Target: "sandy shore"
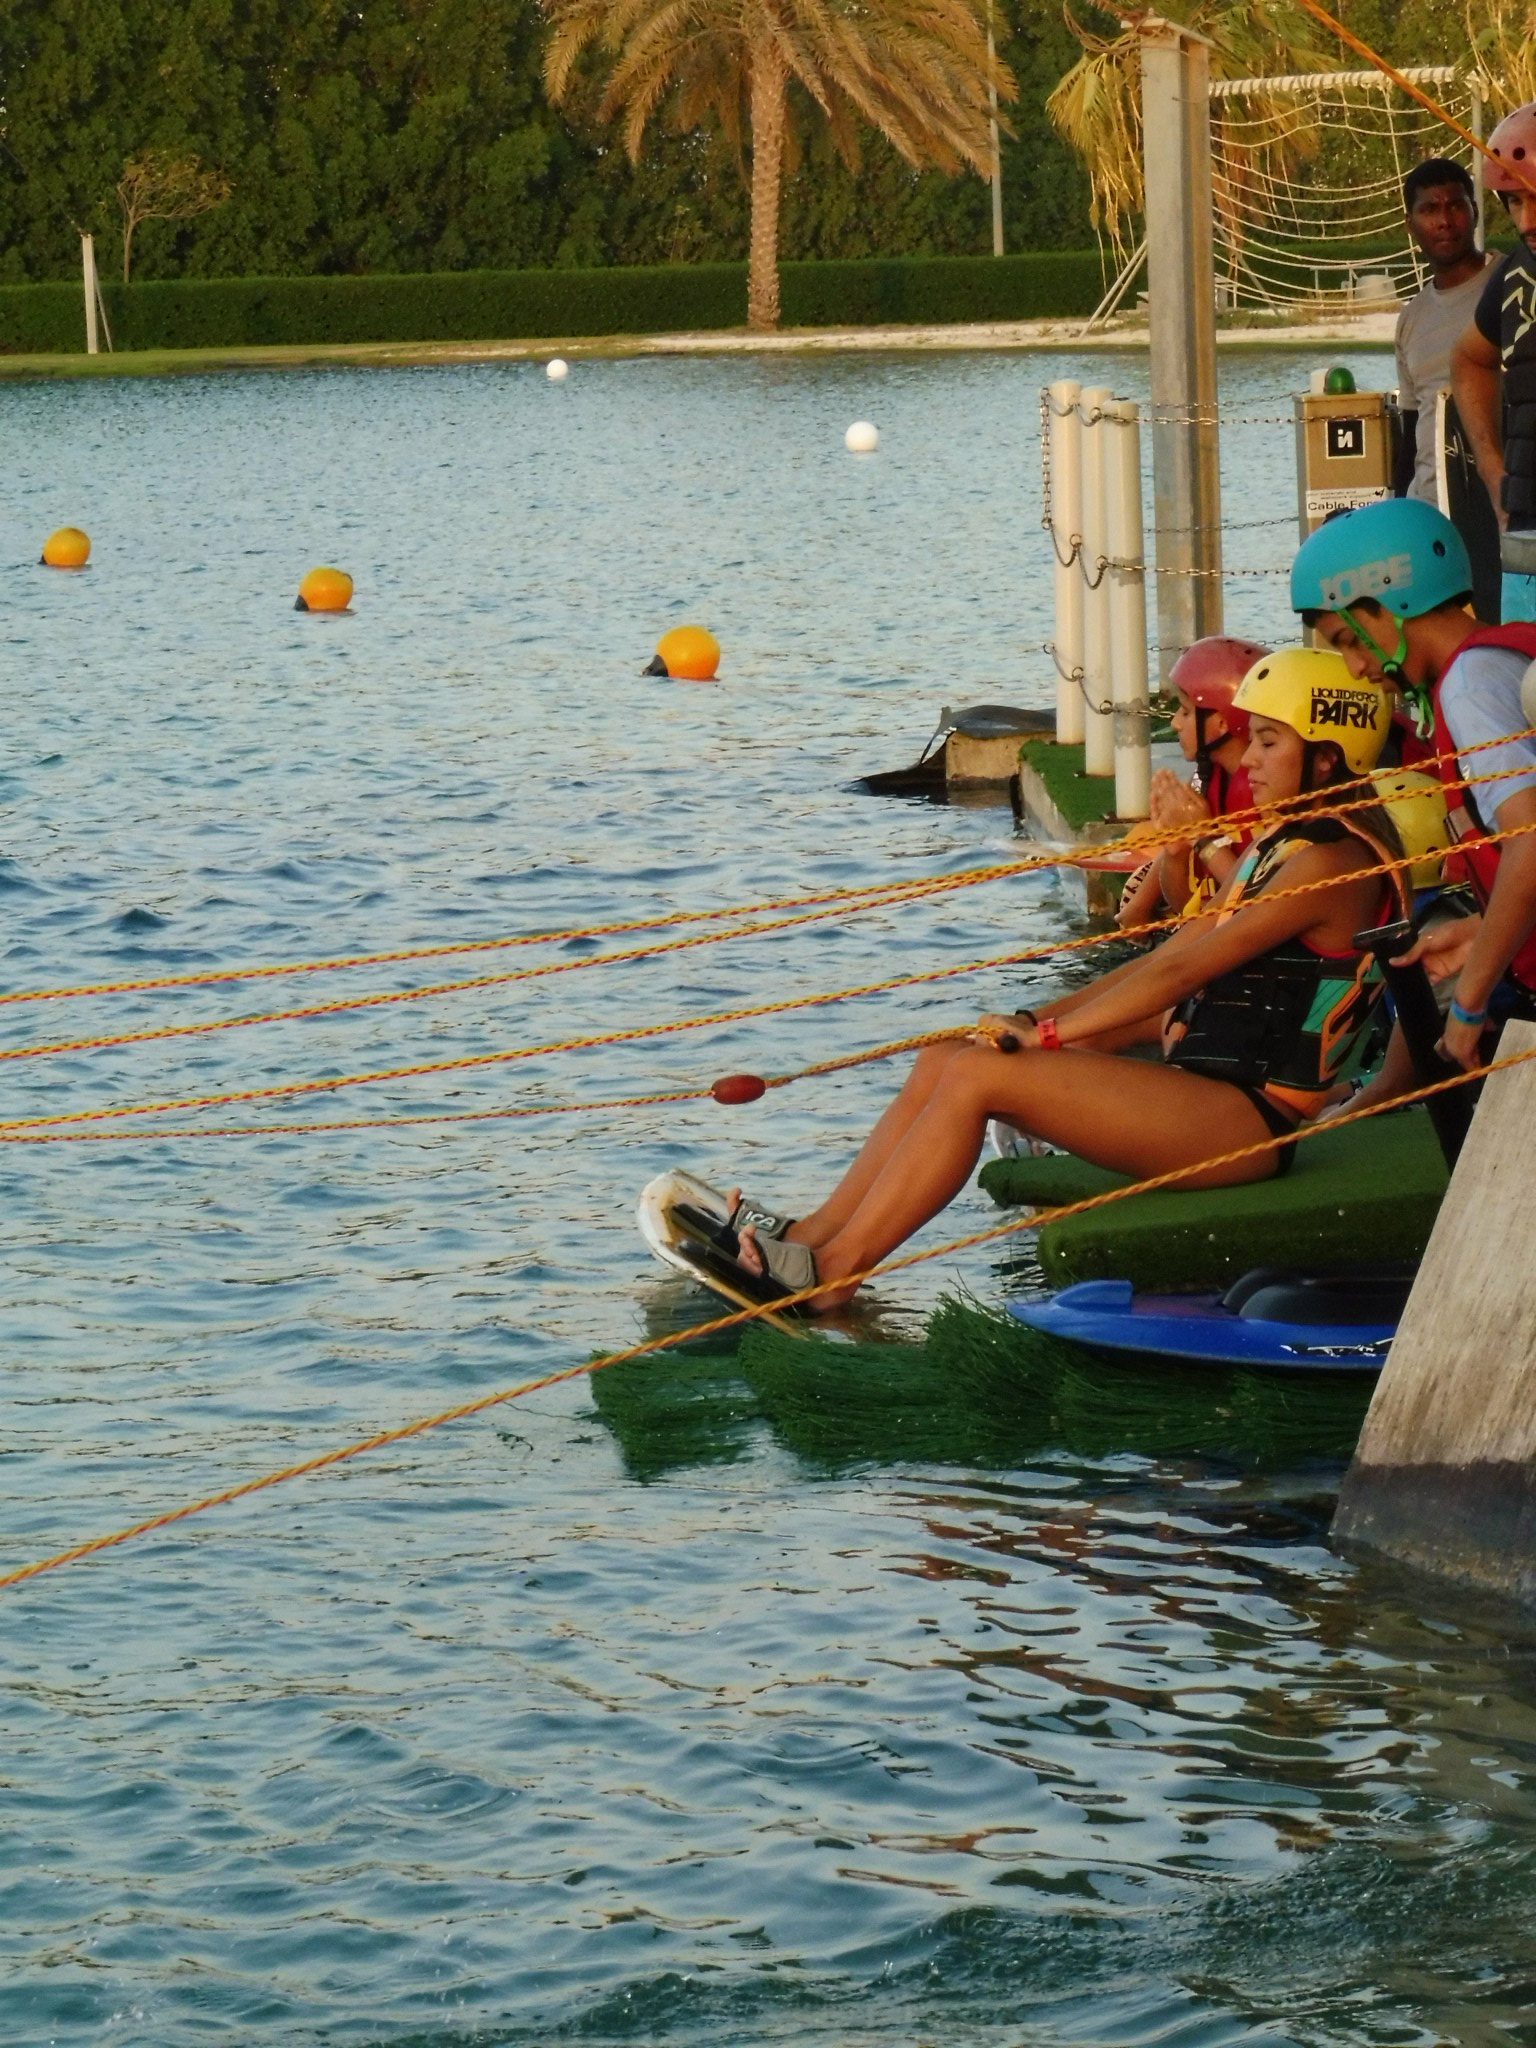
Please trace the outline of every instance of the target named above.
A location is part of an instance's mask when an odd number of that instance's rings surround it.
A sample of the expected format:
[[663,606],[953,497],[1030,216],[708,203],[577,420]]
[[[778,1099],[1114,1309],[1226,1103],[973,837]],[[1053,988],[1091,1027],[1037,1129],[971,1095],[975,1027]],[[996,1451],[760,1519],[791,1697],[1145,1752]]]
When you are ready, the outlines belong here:
[[[442,343],[384,343],[133,352],[98,355],[0,355],[0,378],[197,374],[220,370],[266,370],[342,366],[405,367],[546,359],[557,354],[575,359],[675,355],[869,352],[1144,350],[1148,343],[1144,321],[1118,321],[1085,336],[1077,319],[948,325],[788,330],[767,336],[732,330],[719,332]],[[1304,325],[1270,325],[1222,328],[1217,335],[1221,349],[1265,347],[1307,350],[1335,347],[1391,347],[1396,308],[1345,319],[1332,319]]]

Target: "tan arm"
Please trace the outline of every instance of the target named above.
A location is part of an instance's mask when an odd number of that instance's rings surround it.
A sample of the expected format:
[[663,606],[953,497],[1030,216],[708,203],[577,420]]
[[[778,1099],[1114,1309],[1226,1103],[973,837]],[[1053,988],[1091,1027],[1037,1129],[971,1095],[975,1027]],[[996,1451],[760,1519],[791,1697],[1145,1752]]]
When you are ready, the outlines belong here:
[[1471,446],[1480,476],[1488,490],[1501,530],[1505,520],[1500,498],[1503,475],[1502,444],[1502,384],[1499,352],[1472,322],[1468,324],[1452,350],[1452,386],[1457,410]]

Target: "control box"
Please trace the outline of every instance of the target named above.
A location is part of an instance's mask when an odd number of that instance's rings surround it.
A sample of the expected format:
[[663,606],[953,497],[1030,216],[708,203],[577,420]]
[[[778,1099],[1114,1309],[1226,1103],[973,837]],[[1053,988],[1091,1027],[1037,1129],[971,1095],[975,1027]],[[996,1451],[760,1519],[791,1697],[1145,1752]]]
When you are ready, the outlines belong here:
[[1390,497],[1398,409],[1390,395],[1377,391],[1333,394],[1307,393],[1295,398],[1299,530],[1304,540],[1331,514]]

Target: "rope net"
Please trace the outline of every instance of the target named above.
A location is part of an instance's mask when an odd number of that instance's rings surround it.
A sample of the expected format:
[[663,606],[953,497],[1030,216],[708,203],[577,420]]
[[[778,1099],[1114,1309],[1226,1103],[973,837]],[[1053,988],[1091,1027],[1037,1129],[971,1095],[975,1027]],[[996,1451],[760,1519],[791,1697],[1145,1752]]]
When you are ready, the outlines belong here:
[[[1326,313],[1392,305],[1422,288],[1423,264],[1405,229],[1401,191],[1404,174],[1425,157],[1446,155],[1464,161],[1471,153],[1440,121],[1390,80],[1372,72],[1221,81],[1211,88],[1211,132],[1217,298],[1225,307]],[[1445,67],[1426,67],[1412,76],[1430,78],[1451,112],[1475,126],[1470,83]]]

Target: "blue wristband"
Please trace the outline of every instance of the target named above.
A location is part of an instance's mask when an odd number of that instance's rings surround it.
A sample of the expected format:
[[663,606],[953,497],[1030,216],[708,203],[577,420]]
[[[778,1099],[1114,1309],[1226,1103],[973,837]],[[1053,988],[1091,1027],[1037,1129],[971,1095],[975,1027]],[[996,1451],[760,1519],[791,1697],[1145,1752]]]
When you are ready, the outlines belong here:
[[1487,1006],[1475,1012],[1465,1008],[1453,997],[1449,1006],[1450,1016],[1455,1022],[1464,1026],[1476,1026],[1482,1024],[1487,1016]]

